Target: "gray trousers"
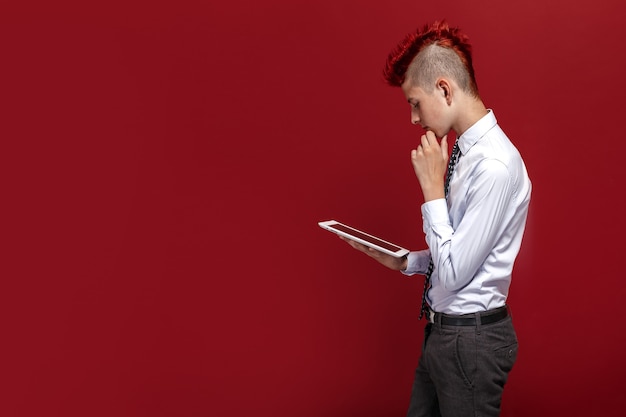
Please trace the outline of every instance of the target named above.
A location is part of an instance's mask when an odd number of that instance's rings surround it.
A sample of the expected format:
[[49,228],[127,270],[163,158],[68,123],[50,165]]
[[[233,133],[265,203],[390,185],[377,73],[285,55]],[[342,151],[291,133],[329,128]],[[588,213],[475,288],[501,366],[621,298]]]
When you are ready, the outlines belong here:
[[518,341],[509,315],[504,319],[493,324],[470,326],[449,326],[431,322],[426,325],[422,352],[415,375],[410,404],[407,417],[468,417],[499,416],[503,389],[517,356]]

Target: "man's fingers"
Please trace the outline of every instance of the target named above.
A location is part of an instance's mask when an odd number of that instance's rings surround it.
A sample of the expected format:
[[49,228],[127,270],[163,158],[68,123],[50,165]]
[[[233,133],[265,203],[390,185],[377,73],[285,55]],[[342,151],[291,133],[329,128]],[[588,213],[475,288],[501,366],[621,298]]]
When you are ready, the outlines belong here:
[[365,252],[367,251],[368,247],[360,243],[353,240],[340,235],[339,238],[345,241],[351,246],[355,249]]
[[367,246],[348,238],[341,236],[338,237],[346,242],[355,249],[364,253],[374,258],[378,258],[379,257],[381,253],[375,249]]
[[427,131],[426,131],[424,135],[423,135],[427,142],[429,146],[437,146],[438,144],[437,137],[435,133],[433,131],[429,130]]
[[[428,149],[432,147],[436,150],[439,145],[437,138],[434,132],[432,131],[428,131],[423,135],[421,137],[421,145],[424,149]],[[445,135],[444,138],[446,137]],[[447,150],[447,145],[446,148]]]
[[447,135],[444,135],[444,136],[441,141],[441,144],[442,154],[444,158],[444,160],[447,160],[448,156],[448,150]]

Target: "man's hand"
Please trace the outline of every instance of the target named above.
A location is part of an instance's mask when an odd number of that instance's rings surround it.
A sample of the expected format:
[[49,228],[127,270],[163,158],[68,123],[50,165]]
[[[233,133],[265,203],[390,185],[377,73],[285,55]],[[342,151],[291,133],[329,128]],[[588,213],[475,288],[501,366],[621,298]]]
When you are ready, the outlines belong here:
[[445,198],[444,189],[444,176],[447,168],[448,154],[447,135],[441,139],[441,146],[437,141],[435,134],[431,131],[427,131],[421,138],[421,143],[416,149],[411,151],[411,159],[415,173],[422,189],[425,201],[428,201],[441,198]]
[[342,236],[338,236],[343,240],[355,249],[366,254],[379,262],[383,265],[391,269],[396,271],[405,270],[407,266],[407,258],[405,257],[397,258],[374,249],[353,240],[346,238]]

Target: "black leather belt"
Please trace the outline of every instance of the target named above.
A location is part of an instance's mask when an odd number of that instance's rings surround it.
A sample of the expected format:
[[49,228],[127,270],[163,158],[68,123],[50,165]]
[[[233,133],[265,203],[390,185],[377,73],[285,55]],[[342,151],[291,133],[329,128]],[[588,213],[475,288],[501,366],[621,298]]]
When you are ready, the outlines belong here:
[[499,308],[482,312],[462,315],[454,315],[432,312],[429,316],[431,323],[441,323],[441,325],[458,326],[477,326],[477,315],[479,316],[481,325],[485,325],[495,323],[506,318],[509,314],[507,305]]

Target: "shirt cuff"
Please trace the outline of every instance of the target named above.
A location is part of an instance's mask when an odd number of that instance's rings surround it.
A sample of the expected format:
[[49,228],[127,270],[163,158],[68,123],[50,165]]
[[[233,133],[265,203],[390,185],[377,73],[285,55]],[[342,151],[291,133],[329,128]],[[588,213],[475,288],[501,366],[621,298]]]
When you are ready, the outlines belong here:
[[427,272],[430,261],[430,250],[423,250],[421,251],[416,251],[410,252],[407,256],[407,269],[399,271],[405,275],[409,276],[417,274],[424,274]]
[[445,199],[436,199],[424,203],[421,208],[422,212],[424,232],[426,233],[434,228],[434,225],[441,224],[450,225],[447,203]]

